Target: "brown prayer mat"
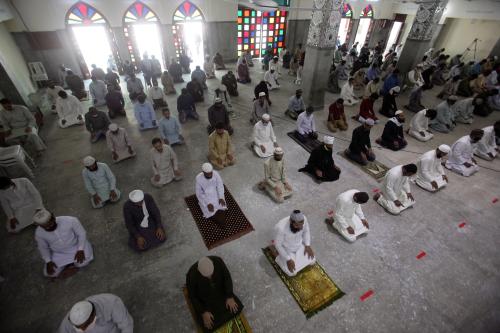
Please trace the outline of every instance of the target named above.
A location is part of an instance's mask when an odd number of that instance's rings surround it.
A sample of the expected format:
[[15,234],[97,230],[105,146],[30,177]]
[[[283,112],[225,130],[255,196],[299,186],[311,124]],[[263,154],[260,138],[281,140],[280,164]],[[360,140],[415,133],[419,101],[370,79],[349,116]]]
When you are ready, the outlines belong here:
[[287,133],[288,136],[310,153],[313,152],[311,151],[323,143],[316,139],[309,139],[304,143],[299,140],[296,134],[297,134],[296,131],[292,131]]
[[[240,314],[213,332],[216,333],[253,333],[243,313]],[[191,314],[195,323],[198,333],[203,333],[203,329],[199,325],[198,320],[197,322],[194,309],[190,301],[188,291],[185,286],[182,288],[186,303],[187,303]]]
[[341,151],[337,153],[337,154],[341,156],[348,161],[357,166],[366,173],[374,178],[378,181],[379,181],[385,176],[387,172],[390,168],[386,166],[380,162],[376,160],[368,163],[367,165],[362,165],[353,160],[346,156],[345,151]]
[[225,193],[225,199],[227,207],[225,228],[221,228],[215,223],[204,218],[201,208],[200,209],[196,195],[194,194],[185,198],[185,202],[190,210],[203,239],[205,244],[209,250],[239,238],[248,233],[254,230],[254,229],[227,188],[224,185]]
[[278,274],[308,319],[317,313],[330,305],[335,301],[346,294],[341,291],[327,274],[318,262],[311,266],[305,268],[294,277],[290,277],[284,273],[275,261],[270,248],[269,247],[262,249],[264,254]]

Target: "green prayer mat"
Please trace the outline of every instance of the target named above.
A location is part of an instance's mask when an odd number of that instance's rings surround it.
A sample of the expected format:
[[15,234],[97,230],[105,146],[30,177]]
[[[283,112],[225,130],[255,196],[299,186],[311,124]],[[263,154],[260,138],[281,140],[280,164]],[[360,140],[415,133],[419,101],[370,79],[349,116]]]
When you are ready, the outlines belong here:
[[386,166],[380,162],[376,160],[368,163],[367,165],[362,165],[352,160],[348,157],[346,156],[345,151],[341,151],[337,153],[337,154],[341,156],[348,161],[357,166],[366,173],[371,176],[377,180],[381,180],[385,175],[390,168]]
[[318,262],[311,266],[304,268],[300,273],[293,277],[290,277],[283,272],[272,256],[270,247],[262,249],[266,257],[274,268],[308,319],[330,305],[335,301],[345,295],[336,285],[330,277],[326,273]]

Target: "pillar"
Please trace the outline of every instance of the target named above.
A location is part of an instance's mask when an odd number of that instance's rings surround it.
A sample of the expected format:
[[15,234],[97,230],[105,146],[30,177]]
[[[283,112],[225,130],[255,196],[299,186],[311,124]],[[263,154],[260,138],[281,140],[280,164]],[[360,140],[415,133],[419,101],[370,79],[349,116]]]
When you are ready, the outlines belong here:
[[324,97],[328,79],[329,71],[333,58],[333,53],[340,23],[342,16],[341,12],[343,4],[343,0],[315,0],[313,8],[311,21],[309,27],[306,48],[306,56],[303,71],[303,75],[302,86],[304,99],[307,106],[311,106],[316,110],[322,109],[324,105]]
[[431,46],[432,39],[447,3],[447,0],[430,0],[420,3],[413,23],[402,51],[399,57],[398,67],[402,73],[405,73],[412,69],[416,64],[420,62],[424,54]]

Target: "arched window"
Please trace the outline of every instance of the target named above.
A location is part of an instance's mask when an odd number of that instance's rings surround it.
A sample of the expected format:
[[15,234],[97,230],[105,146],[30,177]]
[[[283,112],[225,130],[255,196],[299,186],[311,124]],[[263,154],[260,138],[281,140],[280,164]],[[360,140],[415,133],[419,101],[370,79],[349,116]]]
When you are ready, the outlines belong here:
[[69,25],[79,25],[102,24],[106,24],[106,21],[102,15],[93,7],[83,2],[78,2],[70,8],[67,14],[66,19],[66,23]]
[[373,18],[373,9],[371,5],[367,5],[361,12],[360,14],[360,18]]
[[337,42],[337,47],[349,41],[351,35],[353,24],[354,21],[352,20],[353,16],[353,12],[352,7],[348,4],[345,3],[342,8],[342,18],[339,26]]
[[203,20],[203,16],[202,16],[201,12],[195,5],[188,1],[185,1],[178,7],[174,14],[173,20],[174,22],[185,21],[192,21]]
[[[177,59],[182,53],[186,52],[194,62],[203,63],[204,55],[204,40],[202,24],[204,20],[201,10],[195,5],[189,1],[185,1],[175,10],[173,17],[173,23],[172,30],[174,39],[174,43]],[[188,44],[192,42],[194,39],[198,41],[196,45],[191,45],[191,49],[188,48]],[[186,24],[189,24],[189,31],[186,30]]]
[[343,6],[342,17],[345,18],[352,18],[353,14],[352,7],[348,4],[344,4]]
[[125,14],[124,21],[125,23],[146,22],[159,22],[157,15],[146,5],[139,1],[137,1],[129,7]]
[[355,43],[358,43],[357,47],[358,53],[361,48],[365,43],[369,43],[370,39],[374,26],[373,13],[373,9],[371,5],[367,5],[360,13],[360,21],[357,30],[355,39]]

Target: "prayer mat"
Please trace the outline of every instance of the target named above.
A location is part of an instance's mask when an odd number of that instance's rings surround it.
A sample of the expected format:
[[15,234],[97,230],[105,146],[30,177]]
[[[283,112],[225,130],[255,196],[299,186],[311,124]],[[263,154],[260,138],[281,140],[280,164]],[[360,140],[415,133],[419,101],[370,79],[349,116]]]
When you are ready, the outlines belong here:
[[185,198],[185,202],[190,210],[203,239],[205,244],[209,250],[239,238],[248,233],[254,230],[254,228],[246,217],[237,203],[227,188],[224,185],[225,193],[225,199],[228,210],[226,212],[226,220],[225,227],[221,228],[215,224],[215,223],[204,218],[201,208],[200,209],[196,195],[192,195]]
[[[253,333],[243,313],[240,314],[225,324],[213,332],[215,333]],[[183,292],[185,300],[188,305],[189,309],[194,321],[197,328],[197,333],[203,333],[203,329],[199,325],[198,320],[197,322],[194,309],[192,305],[188,296],[188,290],[184,285]]]
[[266,257],[274,268],[308,319],[330,305],[335,301],[346,294],[341,291],[327,274],[318,262],[311,266],[306,267],[297,275],[293,277],[287,276],[281,269],[274,259],[269,248],[264,248],[263,251]]
[[307,152],[311,153],[313,149],[314,149],[320,145],[321,145],[321,142],[319,140],[315,139],[309,139],[304,143],[299,140],[296,135],[296,131],[291,131],[293,132],[288,132],[287,135],[297,143],[304,148]]
[[368,163],[367,165],[362,165],[352,160],[348,157],[346,156],[345,151],[341,151],[337,153],[339,155],[353,164],[357,166],[361,169],[366,173],[374,178],[378,181],[382,179],[390,168],[388,167],[376,160]]

